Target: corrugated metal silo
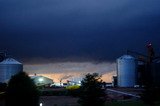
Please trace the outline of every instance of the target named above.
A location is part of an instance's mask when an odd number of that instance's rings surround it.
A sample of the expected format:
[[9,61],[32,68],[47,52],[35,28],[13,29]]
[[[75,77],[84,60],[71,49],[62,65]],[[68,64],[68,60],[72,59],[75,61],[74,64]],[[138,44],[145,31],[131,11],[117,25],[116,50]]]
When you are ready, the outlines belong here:
[[0,61],[0,82],[4,82],[3,83],[8,81],[11,77],[19,72],[23,71],[23,67],[22,63],[19,62],[12,58],[8,58],[4,59],[1,63]]
[[137,74],[137,62],[135,58],[129,55],[125,55],[121,56],[121,57],[117,59],[117,70],[118,82],[118,86],[121,87],[134,87],[135,84],[136,86]]

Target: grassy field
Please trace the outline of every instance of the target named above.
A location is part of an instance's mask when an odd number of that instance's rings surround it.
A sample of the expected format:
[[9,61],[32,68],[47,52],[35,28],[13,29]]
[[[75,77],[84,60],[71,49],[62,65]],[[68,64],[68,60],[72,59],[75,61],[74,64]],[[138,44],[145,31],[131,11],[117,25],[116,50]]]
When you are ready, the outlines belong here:
[[[55,106],[53,105],[58,106],[80,106],[77,102],[78,98],[67,96],[43,96],[42,98],[41,96],[41,101],[44,105],[42,106]],[[105,106],[148,106],[150,105],[145,105],[142,101],[132,100],[128,101],[115,101],[107,102],[106,101]],[[159,105],[151,105],[154,106],[160,106],[160,102]]]
[[142,102],[138,101],[116,101],[114,102],[108,102],[107,101],[106,106],[145,106]]
[[[107,102],[105,106],[148,106],[150,105],[146,105],[141,101],[116,101],[114,102]],[[155,104],[157,105],[152,105],[155,106],[160,106],[160,103]]]

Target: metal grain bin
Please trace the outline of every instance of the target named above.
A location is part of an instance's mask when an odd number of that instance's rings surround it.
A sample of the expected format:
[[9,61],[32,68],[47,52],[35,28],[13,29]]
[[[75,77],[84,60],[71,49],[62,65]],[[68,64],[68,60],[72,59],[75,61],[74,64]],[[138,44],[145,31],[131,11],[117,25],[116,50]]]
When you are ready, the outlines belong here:
[[120,87],[134,87],[135,84],[136,86],[137,74],[137,62],[135,58],[129,55],[125,55],[121,56],[121,57],[117,59],[117,69],[118,85]]
[[22,71],[23,71],[23,67],[22,63],[19,62],[12,58],[8,58],[4,59],[1,63],[0,61],[0,82],[2,82],[3,83],[8,81],[8,79],[9,81],[11,77],[16,74]]

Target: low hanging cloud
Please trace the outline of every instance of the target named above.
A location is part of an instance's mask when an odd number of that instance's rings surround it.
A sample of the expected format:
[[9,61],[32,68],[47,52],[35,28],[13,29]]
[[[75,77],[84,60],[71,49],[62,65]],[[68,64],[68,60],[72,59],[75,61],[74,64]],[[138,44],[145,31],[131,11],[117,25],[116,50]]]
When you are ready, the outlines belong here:
[[100,73],[98,74],[102,75],[102,79],[107,82],[110,82],[112,80],[112,76],[116,74],[115,72],[116,68],[116,64],[114,63],[104,62],[100,63],[88,62],[62,62],[54,63],[50,62],[52,63],[36,64],[28,64],[24,65],[24,71],[28,73],[30,75],[34,75],[36,73],[38,75],[42,75],[48,77],[52,79],[56,82],[61,80],[62,78],[65,82],[67,79],[76,78],[80,78],[84,77],[85,74],[90,73]]

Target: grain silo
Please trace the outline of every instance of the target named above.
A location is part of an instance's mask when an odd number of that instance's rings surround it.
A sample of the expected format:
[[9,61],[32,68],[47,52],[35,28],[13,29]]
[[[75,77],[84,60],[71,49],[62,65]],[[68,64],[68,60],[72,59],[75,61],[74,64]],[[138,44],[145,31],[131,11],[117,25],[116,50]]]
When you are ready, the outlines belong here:
[[134,87],[135,84],[136,86],[137,74],[137,60],[133,57],[130,55],[125,55],[121,56],[121,57],[117,59],[117,69],[118,85],[120,87]]
[[9,81],[11,77],[21,71],[23,71],[23,65],[19,62],[12,58],[3,58],[5,59],[1,61],[0,64],[0,82],[5,83],[3,82],[8,82],[8,79]]

